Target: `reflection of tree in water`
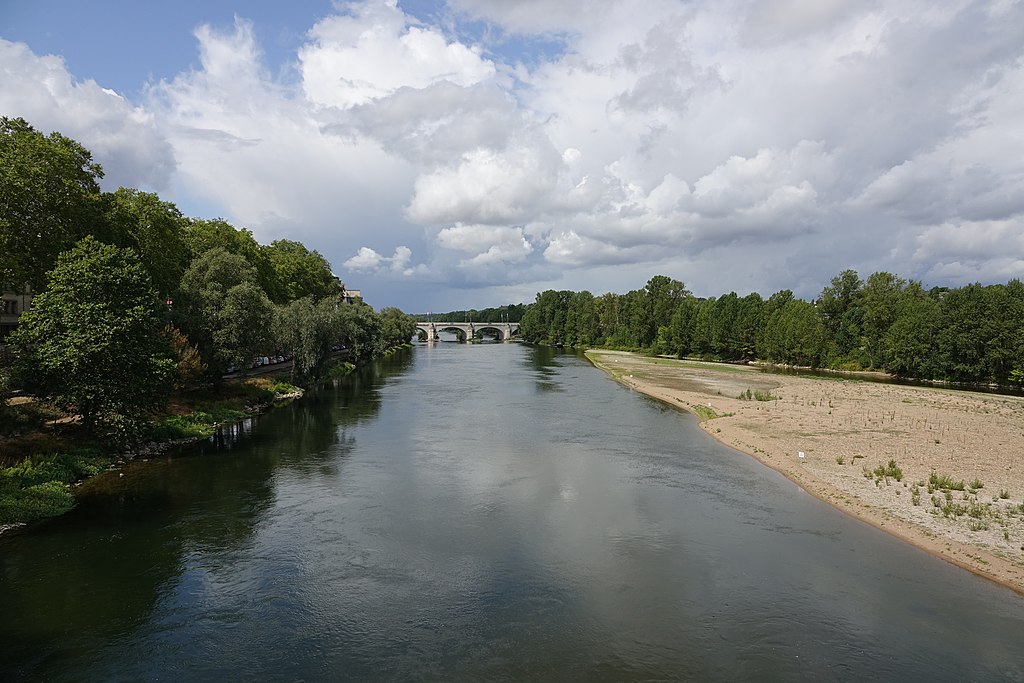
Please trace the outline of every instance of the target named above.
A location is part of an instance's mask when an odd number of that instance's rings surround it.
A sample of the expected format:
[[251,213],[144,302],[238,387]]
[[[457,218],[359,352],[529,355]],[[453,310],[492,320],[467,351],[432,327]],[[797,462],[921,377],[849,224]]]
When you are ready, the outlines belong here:
[[537,388],[542,391],[561,391],[563,386],[554,379],[558,374],[558,368],[562,367],[556,358],[567,352],[551,347],[537,346],[530,348],[530,352],[524,356],[524,366],[531,370],[535,375]]
[[79,488],[77,510],[24,534],[0,538],[0,658],[0,670],[16,679],[47,678],[47,672],[66,670],[67,662],[86,662],[93,642],[111,642],[145,622],[161,595],[176,583],[193,553],[227,553],[251,540],[259,522],[275,501],[274,475],[282,468],[304,475],[336,476],[356,443],[351,428],[378,415],[381,404],[380,386],[408,366],[411,354],[401,354],[387,361],[373,363],[307,395],[304,399],[238,425],[226,426],[214,439],[154,458],[90,480]]

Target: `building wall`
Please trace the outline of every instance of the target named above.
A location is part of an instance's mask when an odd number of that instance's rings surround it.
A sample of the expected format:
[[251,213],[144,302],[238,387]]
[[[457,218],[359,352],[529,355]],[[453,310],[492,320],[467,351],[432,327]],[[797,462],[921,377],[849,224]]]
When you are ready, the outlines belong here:
[[20,315],[31,307],[33,296],[30,288],[26,286],[23,291],[19,292],[9,289],[4,289],[0,295],[0,343],[16,327]]

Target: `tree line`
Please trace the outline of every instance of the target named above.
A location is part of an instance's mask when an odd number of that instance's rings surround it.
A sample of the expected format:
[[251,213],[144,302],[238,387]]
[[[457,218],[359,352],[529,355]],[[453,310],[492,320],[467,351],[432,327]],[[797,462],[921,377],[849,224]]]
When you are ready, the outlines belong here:
[[416,315],[417,319],[424,320],[430,319],[436,322],[463,322],[486,323],[520,322],[528,305],[520,303],[480,309],[472,309],[451,311],[443,313],[428,313]]
[[922,283],[879,271],[864,280],[853,270],[846,270],[833,278],[814,301],[801,300],[785,289],[765,298],[756,292],[742,297],[733,292],[718,297],[696,298],[678,281],[662,275],[651,278],[644,288],[621,294],[608,293],[597,297],[587,291],[543,291],[521,318],[521,335],[525,341],[574,347],[607,347],[727,361],[760,360],[781,364],[850,370],[878,369],[902,377],[975,383],[1024,384],[1024,284],[1015,279],[1005,284],[923,288]]
[[377,312],[363,302],[348,303],[343,286],[321,254],[289,239],[259,245],[249,230],[236,228],[224,220],[191,219],[155,194],[128,188],[101,192],[102,168],[81,144],[56,132],[45,136],[23,119],[0,118],[0,284],[19,290],[27,284],[36,295],[30,310],[23,313],[17,329],[3,342],[13,357],[9,374],[0,380],[50,400],[81,415],[87,424],[101,432],[136,433],[149,412],[165,404],[170,390],[217,385],[232,366],[245,368],[259,355],[293,356],[293,377],[301,382],[323,373],[333,350],[344,345],[356,359],[366,359],[408,341],[415,333],[414,320],[394,307]]

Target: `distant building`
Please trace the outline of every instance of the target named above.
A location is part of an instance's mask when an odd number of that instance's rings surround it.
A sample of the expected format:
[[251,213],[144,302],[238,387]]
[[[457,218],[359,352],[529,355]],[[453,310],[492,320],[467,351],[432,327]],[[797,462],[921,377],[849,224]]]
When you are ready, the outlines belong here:
[[362,300],[361,290],[345,289],[343,295],[344,302],[348,304],[353,304],[357,302],[357,300]]
[[30,308],[33,297],[31,289],[27,284],[20,293],[12,289],[4,288],[0,297],[0,345],[5,337],[17,327],[19,317],[22,313]]

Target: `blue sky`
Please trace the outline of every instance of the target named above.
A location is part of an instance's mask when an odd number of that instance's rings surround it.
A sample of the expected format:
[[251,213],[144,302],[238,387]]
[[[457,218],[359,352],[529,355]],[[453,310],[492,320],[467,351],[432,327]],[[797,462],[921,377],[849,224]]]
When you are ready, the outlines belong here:
[[77,2],[0,3],[0,114],[24,117],[43,131],[59,130],[88,146],[107,172],[106,189],[124,185],[157,192],[192,217],[222,216],[266,241],[297,238],[326,255],[347,285],[363,289],[370,304],[433,311],[531,300],[541,288],[589,289],[597,294],[638,288],[654,273],[676,277],[699,295],[791,289],[812,298],[837,272],[886,270],[933,285],[1004,281],[1024,276],[1024,6],[1019,0],[970,1],[632,0],[458,0],[139,3],[120,0]]

